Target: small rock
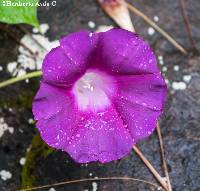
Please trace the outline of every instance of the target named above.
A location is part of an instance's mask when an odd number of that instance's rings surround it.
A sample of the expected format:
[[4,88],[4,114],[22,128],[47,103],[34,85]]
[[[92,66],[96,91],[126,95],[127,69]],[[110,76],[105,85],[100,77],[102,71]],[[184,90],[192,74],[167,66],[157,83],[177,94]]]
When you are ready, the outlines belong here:
[[15,70],[17,66],[17,62],[10,62],[7,66],[7,68],[8,72],[13,73],[14,73]]
[[179,71],[179,67],[180,66],[176,65],[172,68],[174,68],[174,71]]
[[89,21],[88,24],[89,28],[93,28],[91,29],[95,28],[96,25],[95,24],[93,21]]
[[192,77],[191,75],[185,75],[184,74],[183,79],[186,83],[189,83]]
[[18,76],[22,76],[26,74],[27,73],[26,70],[21,68],[21,69],[18,70]]
[[31,124],[35,123],[34,122],[34,121],[31,117],[29,120],[28,118],[28,123]]
[[162,69],[163,72],[166,72],[167,71],[167,67],[165,65]]
[[53,187],[48,190],[50,191],[56,191],[55,188],[54,189]]
[[164,65],[164,61],[163,56],[159,55],[158,57],[158,61],[160,65]]
[[172,88],[175,90],[185,90],[187,86],[186,85],[184,82],[173,82],[172,84]]
[[19,162],[21,166],[22,165],[23,166],[25,164],[26,160],[26,158],[22,157]]
[[89,172],[89,176],[92,176],[94,174],[90,173]]
[[12,178],[12,174],[8,171],[4,170],[2,170],[1,169],[0,174],[1,179],[5,181]]
[[154,28],[150,27],[148,29],[148,33],[151,37],[155,32]]
[[159,21],[159,17],[158,16],[154,16],[153,19],[156,23],[157,22]]
[[14,133],[14,128],[13,127],[9,127],[8,124],[5,123],[4,118],[0,118],[0,138],[3,136],[5,131],[7,131],[12,134]]
[[40,31],[41,34],[45,34],[48,30],[49,29],[49,25],[45,23],[43,25],[42,23],[39,27],[39,31],[38,28],[33,28],[33,33],[39,33]]
[[97,191],[98,186],[96,182],[92,182],[92,191]]
[[14,110],[11,108],[9,108],[9,111],[12,112]]

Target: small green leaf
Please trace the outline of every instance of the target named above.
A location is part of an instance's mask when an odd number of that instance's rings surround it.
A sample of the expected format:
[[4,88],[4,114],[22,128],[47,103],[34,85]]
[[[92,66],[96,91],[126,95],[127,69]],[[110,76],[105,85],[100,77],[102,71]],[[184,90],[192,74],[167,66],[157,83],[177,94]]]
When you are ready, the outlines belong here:
[[39,25],[37,18],[37,9],[38,1],[40,0],[0,0],[0,22],[8,23],[10,24],[25,23],[38,27]]

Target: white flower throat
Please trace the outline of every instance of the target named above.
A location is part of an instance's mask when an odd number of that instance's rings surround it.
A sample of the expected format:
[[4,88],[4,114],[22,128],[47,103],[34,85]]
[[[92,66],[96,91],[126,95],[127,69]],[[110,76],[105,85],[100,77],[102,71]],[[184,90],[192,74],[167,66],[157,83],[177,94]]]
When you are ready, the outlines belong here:
[[84,74],[75,84],[72,90],[75,96],[79,109],[84,110],[91,110],[95,111],[103,109],[108,106],[110,105],[110,97],[113,93],[115,88],[114,81],[111,76],[103,72],[98,71],[94,70],[96,71],[89,71]]

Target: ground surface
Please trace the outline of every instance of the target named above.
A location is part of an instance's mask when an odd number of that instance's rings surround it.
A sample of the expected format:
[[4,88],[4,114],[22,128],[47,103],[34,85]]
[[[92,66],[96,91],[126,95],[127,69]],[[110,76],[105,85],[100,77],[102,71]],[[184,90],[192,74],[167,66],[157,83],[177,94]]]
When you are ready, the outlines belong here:
[[[158,24],[171,34],[188,50],[189,55],[185,56],[177,50],[158,33],[151,35],[147,32],[149,27],[142,19],[132,15],[135,27],[138,33],[148,40],[155,51],[158,55],[162,55],[164,59],[164,65],[160,66],[164,70],[164,74],[169,81],[170,92],[168,102],[164,113],[161,120],[161,125],[170,177],[174,191],[196,191],[200,190],[200,112],[200,54],[195,52],[190,44],[181,13],[179,1],[167,0],[146,1],[144,0],[132,0],[131,2],[151,18],[158,15],[159,19]],[[26,172],[27,166],[20,165],[20,159],[26,156],[27,148],[29,148],[36,131],[30,120],[32,118],[31,107],[31,101],[39,85],[39,79],[33,79],[28,83],[22,82],[0,90],[0,116],[8,126],[15,128],[13,133],[6,131],[0,139],[0,171],[5,170],[11,173],[12,177],[4,180],[0,176],[0,191],[14,191],[20,188],[23,180],[30,179],[31,174],[35,179],[33,182],[37,185],[51,184],[59,181],[91,177],[128,176],[146,179],[156,183],[155,180],[147,169],[134,152],[130,154],[122,160],[103,165],[95,163],[86,165],[79,165],[72,161],[65,153],[58,151],[54,151],[44,155],[44,151],[41,151],[40,146],[34,145],[32,151],[38,153],[34,156],[28,155],[31,167],[30,171]],[[90,29],[88,26],[88,21],[93,21],[97,25],[115,25],[101,10],[94,0],[57,0],[57,6],[48,8],[39,7],[39,19],[41,23],[48,23],[51,27],[46,35],[53,41],[68,33],[82,29]],[[131,182],[109,181],[99,182],[96,181],[88,183],[82,183],[55,187],[56,191],[72,191],[95,190],[106,191],[110,190],[121,191],[136,191],[155,190],[154,188],[137,182]],[[11,76],[7,71],[7,63],[17,60],[18,48],[18,44],[4,32],[0,31],[0,66],[3,66],[3,71],[0,71],[0,81],[7,79]],[[155,132],[153,135],[139,143],[139,147],[160,173],[162,173],[159,151],[159,143]],[[193,35],[197,47],[200,48],[200,37],[199,24],[200,17],[199,12],[200,6],[200,2],[189,0],[186,6],[192,28]],[[186,83],[186,89],[177,91],[170,87],[174,81],[183,81],[183,75],[191,75],[191,80]],[[20,39],[24,34],[16,30],[15,26],[11,26],[8,31],[12,31],[16,38]],[[175,64],[179,69],[174,68]]]

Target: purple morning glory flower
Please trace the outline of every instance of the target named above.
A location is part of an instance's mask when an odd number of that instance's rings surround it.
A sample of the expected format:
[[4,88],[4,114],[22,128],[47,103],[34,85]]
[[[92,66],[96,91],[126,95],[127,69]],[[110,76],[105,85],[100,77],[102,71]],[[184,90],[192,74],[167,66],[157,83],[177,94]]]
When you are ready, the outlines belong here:
[[156,58],[154,54],[147,43],[142,40],[137,34],[120,29],[112,29],[103,33],[90,33],[85,31],[73,33],[65,37],[60,40],[60,46],[50,51],[44,59],[42,71],[43,77],[39,90],[34,100],[33,107],[33,112],[37,123],[36,125],[44,141],[49,145],[53,147],[67,152],[76,162],[83,163],[94,161],[107,162],[121,158],[129,153],[135,143],[151,134],[155,128],[157,120],[163,109],[163,105],[166,99],[167,89],[156,63]]

